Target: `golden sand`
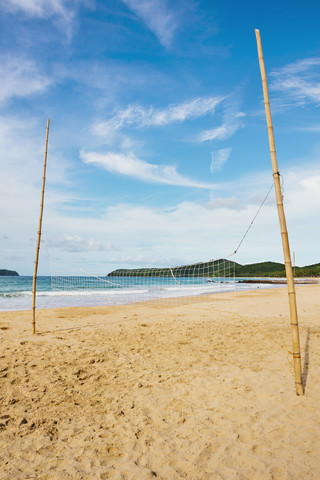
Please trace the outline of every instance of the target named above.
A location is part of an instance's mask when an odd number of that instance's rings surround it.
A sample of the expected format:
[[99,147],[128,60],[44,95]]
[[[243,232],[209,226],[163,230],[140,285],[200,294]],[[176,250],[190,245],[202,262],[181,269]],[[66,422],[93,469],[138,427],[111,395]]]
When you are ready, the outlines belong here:
[[[301,340],[302,364],[305,393],[303,397],[296,397],[290,356],[285,349],[291,350],[291,335],[286,288],[217,295],[190,306],[157,307],[146,304],[114,307],[73,308],[37,311],[37,335],[31,335],[31,312],[0,312],[0,479],[134,479],[195,480],[320,479],[320,285],[297,286],[297,298]],[[252,325],[264,331],[278,343],[269,339]],[[242,318],[227,312],[241,313]]]

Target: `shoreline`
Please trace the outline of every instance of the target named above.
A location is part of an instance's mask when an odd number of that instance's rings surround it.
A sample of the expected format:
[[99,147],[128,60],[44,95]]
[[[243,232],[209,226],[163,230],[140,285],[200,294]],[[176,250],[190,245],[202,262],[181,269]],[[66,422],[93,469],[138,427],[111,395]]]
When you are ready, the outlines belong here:
[[[251,284],[249,283],[266,284],[287,284],[287,280],[285,277],[281,278],[275,277],[264,277],[266,278],[258,277],[248,277],[247,279],[238,281],[238,283],[246,283]],[[299,285],[320,284],[320,278],[312,277],[300,278],[298,277],[294,278],[294,284]]]
[[[199,302],[204,299],[221,295],[238,295],[242,293],[249,292],[261,291],[261,289],[266,289],[283,288],[287,283],[285,278],[281,278],[277,279],[256,277],[257,278],[239,280],[234,283],[234,289],[228,290],[214,291],[210,293],[193,294],[184,296],[173,296],[153,298],[139,298],[135,300],[130,299],[115,303],[108,303],[109,298],[103,298],[104,292],[98,292],[92,291],[92,295],[87,295],[83,296],[80,290],[78,294],[73,291],[71,299],[79,298],[79,303],[65,303],[68,296],[62,295],[60,306],[56,299],[61,297],[57,291],[54,297],[49,296],[49,300],[44,300],[43,291],[38,292],[36,304],[36,312],[50,310],[74,308],[93,308],[123,307],[142,304],[157,305],[161,306]],[[299,281],[295,282],[295,286],[303,286],[320,284],[320,279],[306,278]],[[23,306],[12,309],[0,308],[0,315],[7,312],[18,313],[31,311],[31,305],[27,308]],[[256,287],[248,288],[241,290],[237,289],[237,285],[256,285]],[[89,297],[94,299],[91,304],[86,302]],[[218,284],[221,282],[215,282]]]

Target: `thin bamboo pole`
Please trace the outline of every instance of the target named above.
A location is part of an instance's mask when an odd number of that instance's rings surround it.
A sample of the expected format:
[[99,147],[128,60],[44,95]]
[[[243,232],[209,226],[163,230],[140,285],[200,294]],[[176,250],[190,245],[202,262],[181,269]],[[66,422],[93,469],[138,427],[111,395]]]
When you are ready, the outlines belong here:
[[37,333],[36,332],[36,321],[35,317],[36,301],[36,286],[38,265],[40,245],[42,224],[43,211],[44,201],[44,195],[46,175],[47,153],[48,141],[49,129],[49,125],[50,121],[51,120],[47,119],[46,135],[45,146],[44,163],[43,167],[42,188],[41,196],[40,211],[38,233],[37,246],[36,251],[34,272],[33,281],[33,298],[32,307],[33,317],[32,324],[33,334]]
[[281,188],[275,146],[271,114],[265,69],[261,42],[260,31],[255,29],[262,83],[266,116],[268,131],[269,143],[271,159],[275,189],[277,206],[281,233],[286,273],[288,290],[292,336],[294,368],[296,391],[297,395],[304,395],[301,373],[301,360],[298,321],[295,290],[289,244]]

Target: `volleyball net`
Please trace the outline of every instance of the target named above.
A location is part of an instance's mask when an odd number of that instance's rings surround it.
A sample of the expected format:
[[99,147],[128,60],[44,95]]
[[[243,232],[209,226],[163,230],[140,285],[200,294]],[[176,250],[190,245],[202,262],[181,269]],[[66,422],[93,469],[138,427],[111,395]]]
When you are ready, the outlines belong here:
[[235,262],[227,259],[218,259],[181,266],[153,268],[117,269],[107,274],[95,275],[81,268],[77,269],[68,269],[64,266],[51,262],[51,290],[63,296],[67,295],[92,296],[100,299],[99,303],[114,304],[151,301],[162,303],[169,302],[184,303],[191,297],[195,298],[199,296],[234,290],[235,286]]

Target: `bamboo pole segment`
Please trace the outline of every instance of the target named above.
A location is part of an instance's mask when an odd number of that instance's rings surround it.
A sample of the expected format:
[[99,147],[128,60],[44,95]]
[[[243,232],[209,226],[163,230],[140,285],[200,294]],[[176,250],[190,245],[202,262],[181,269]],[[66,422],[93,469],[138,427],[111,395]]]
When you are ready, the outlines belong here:
[[280,181],[280,175],[278,168],[275,146],[271,114],[265,69],[261,42],[260,31],[255,29],[261,75],[268,132],[271,159],[275,189],[277,206],[281,233],[286,274],[288,290],[292,336],[294,369],[296,390],[297,395],[304,395],[301,373],[301,360],[298,321],[295,290],[287,229],[286,224]]
[[45,146],[44,163],[43,167],[42,188],[41,196],[40,211],[38,233],[37,246],[36,251],[34,272],[33,281],[33,296],[32,307],[33,317],[32,324],[33,334],[37,333],[36,332],[36,321],[35,317],[36,301],[36,285],[37,277],[38,263],[40,246],[42,223],[43,212],[44,200],[44,196],[46,173],[47,156],[47,152],[49,129],[49,124],[51,120],[47,119],[46,135]]

